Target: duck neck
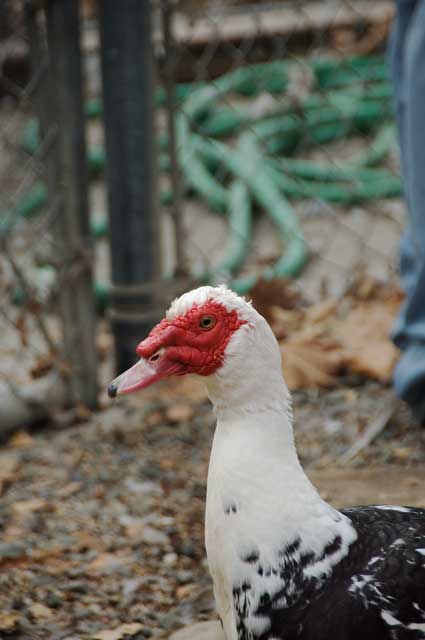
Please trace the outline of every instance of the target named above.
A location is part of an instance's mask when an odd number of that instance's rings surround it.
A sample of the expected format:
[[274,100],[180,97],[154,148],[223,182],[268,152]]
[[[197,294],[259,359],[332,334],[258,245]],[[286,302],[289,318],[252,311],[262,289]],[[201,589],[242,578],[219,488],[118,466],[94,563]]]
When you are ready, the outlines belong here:
[[247,335],[251,341],[240,358],[240,344],[230,345],[229,356],[223,367],[213,376],[207,379],[207,390],[217,416],[217,427],[214,440],[213,457],[224,471],[227,467],[230,474],[246,475],[251,482],[258,476],[265,482],[273,483],[270,473],[276,475],[276,485],[283,475],[294,477],[294,473],[310,486],[299,462],[294,443],[290,394],[282,375],[280,350],[276,340],[268,325],[262,320]]
[[283,382],[278,395],[262,397],[261,402],[256,404],[250,397],[247,402],[231,408],[220,404],[215,405],[217,424],[212,454],[212,459],[219,467],[224,477],[228,477],[230,484],[236,482],[257,487],[258,491],[270,495],[270,491],[281,495],[284,488],[289,486],[301,488],[317,494],[301,467],[295,446],[292,423],[292,414],[288,390]]

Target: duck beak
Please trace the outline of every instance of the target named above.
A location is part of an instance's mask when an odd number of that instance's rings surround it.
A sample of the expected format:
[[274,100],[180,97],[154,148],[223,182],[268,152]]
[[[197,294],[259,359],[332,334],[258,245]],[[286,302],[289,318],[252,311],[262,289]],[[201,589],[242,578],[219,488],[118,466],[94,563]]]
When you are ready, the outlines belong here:
[[142,357],[137,363],[114,379],[108,386],[108,394],[112,399],[118,395],[131,393],[148,386],[160,379],[155,368],[151,365]]
[[121,374],[110,383],[108,387],[108,393],[109,397],[113,398],[119,395],[131,393],[147,387],[169,376],[183,373],[183,366],[179,363],[167,358],[166,348],[158,350],[158,361],[150,362],[143,357],[129,369]]
[[108,393],[109,397],[113,398],[118,395],[127,394],[140,390],[149,386],[164,378],[174,375],[180,375],[186,372],[183,364],[170,357],[172,350],[167,348],[179,332],[174,326],[168,326],[159,332],[153,332],[137,346],[136,353],[141,359],[129,369],[121,374],[110,383],[108,387]]

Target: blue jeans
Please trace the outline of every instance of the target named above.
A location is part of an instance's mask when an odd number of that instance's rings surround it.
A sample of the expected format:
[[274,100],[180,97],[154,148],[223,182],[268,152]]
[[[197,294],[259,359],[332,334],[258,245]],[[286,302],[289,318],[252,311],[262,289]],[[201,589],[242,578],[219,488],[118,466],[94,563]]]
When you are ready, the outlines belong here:
[[405,195],[409,217],[409,225],[400,242],[400,268],[406,299],[393,329],[393,341],[403,351],[394,373],[394,384],[396,393],[411,406],[416,417],[421,421],[425,421],[425,0],[396,0],[397,14],[390,41],[390,58],[396,114],[401,152],[401,160]]

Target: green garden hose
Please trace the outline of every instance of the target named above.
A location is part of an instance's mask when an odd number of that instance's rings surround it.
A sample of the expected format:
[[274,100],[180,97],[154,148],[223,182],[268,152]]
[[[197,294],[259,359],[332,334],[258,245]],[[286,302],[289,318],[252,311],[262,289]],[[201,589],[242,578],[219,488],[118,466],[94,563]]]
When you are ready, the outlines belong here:
[[[228,208],[228,222],[229,236],[224,256],[214,267],[213,271],[207,270],[195,275],[201,282],[209,282],[217,278],[228,280],[231,275],[242,266],[249,251],[251,240],[252,212],[251,201],[247,186],[242,180],[235,179],[230,186],[227,202]],[[240,293],[245,292],[239,289]]]
[[[256,276],[235,279],[234,275],[243,265],[251,244],[253,205],[261,207],[270,218],[281,236],[283,251],[276,263],[262,271],[262,277],[285,276],[295,277],[308,259],[302,230],[289,200],[314,198],[341,204],[355,203],[374,198],[399,196],[402,184],[383,164],[395,145],[387,67],[382,56],[361,56],[337,60],[329,57],[300,61],[276,61],[248,66],[230,72],[209,83],[182,84],[175,87],[175,98],[183,104],[176,117],[177,151],[186,191],[202,198],[211,209],[225,217],[229,230],[229,239],[224,258],[210,269],[194,275],[202,281],[212,281],[225,277],[237,291],[246,292],[256,282]],[[314,148],[359,133],[372,137],[367,150],[342,166],[326,166],[300,158],[299,154]],[[43,183],[36,183],[30,192],[4,215],[0,227],[0,235],[8,232],[17,220],[35,215],[47,201],[47,193]],[[91,176],[96,176],[104,170],[105,156],[102,148],[90,147],[87,160]],[[262,115],[246,100],[265,93],[279,97],[278,108],[266,109]],[[39,136],[37,123],[31,120],[26,128],[23,145],[30,154],[37,149]],[[158,142],[161,152],[159,159],[160,171],[169,171],[168,140],[163,134]],[[102,102],[96,99],[86,103],[86,116],[90,118],[102,116]],[[308,90],[299,96],[296,77],[307,70]],[[107,222],[103,220],[91,226],[96,239],[107,233]],[[109,289],[100,285],[96,287],[96,297],[105,305]],[[167,104],[164,88],[159,88],[156,95],[157,106]],[[160,200],[165,204],[172,202],[172,194],[164,191]],[[243,96],[237,107],[233,106],[235,96]]]
[[[253,197],[262,208],[268,213],[280,232],[285,246],[285,251],[274,267],[265,270],[262,277],[269,278],[276,276],[285,277],[295,277],[301,270],[306,260],[306,252],[304,238],[296,216],[290,204],[279,191],[275,183],[271,178],[263,157],[258,148],[255,137],[251,132],[247,132],[241,136],[237,149],[229,151],[228,147],[217,141],[208,141],[199,137],[195,139],[195,147],[201,155],[212,155],[223,164],[248,187]],[[241,282],[234,288],[241,291]],[[246,285],[248,290],[251,285]]]

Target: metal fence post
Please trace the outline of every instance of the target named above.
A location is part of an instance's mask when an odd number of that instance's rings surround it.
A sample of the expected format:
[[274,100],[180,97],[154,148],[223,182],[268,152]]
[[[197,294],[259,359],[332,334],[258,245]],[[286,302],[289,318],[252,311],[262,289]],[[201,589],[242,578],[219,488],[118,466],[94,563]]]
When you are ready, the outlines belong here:
[[99,3],[105,132],[107,157],[106,171],[108,186],[112,275],[111,315],[115,341],[117,370],[121,371],[135,361],[134,349],[137,343],[152,326],[160,314],[155,308],[156,291],[159,285],[160,265],[160,235],[157,204],[157,164],[154,113],[154,63],[151,27],[151,9],[149,0],[127,0],[120,2],[113,0],[103,0]]
[[56,153],[52,156],[56,166],[51,169],[54,174],[56,194],[49,193],[50,202],[57,193],[59,202],[54,224],[55,241],[61,266],[58,274],[59,288],[59,301],[64,331],[64,354],[68,368],[72,399],[94,408],[97,394],[95,329],[96,325],[92,275],[92,247],[89,224],[88,199],[88,180],[86,163],[85,122],[83,110],[79,4],[78,0],[48,0],[45,4],[49,61],[49,88],[48,99],[51,103],[49,113],[57,122]]

